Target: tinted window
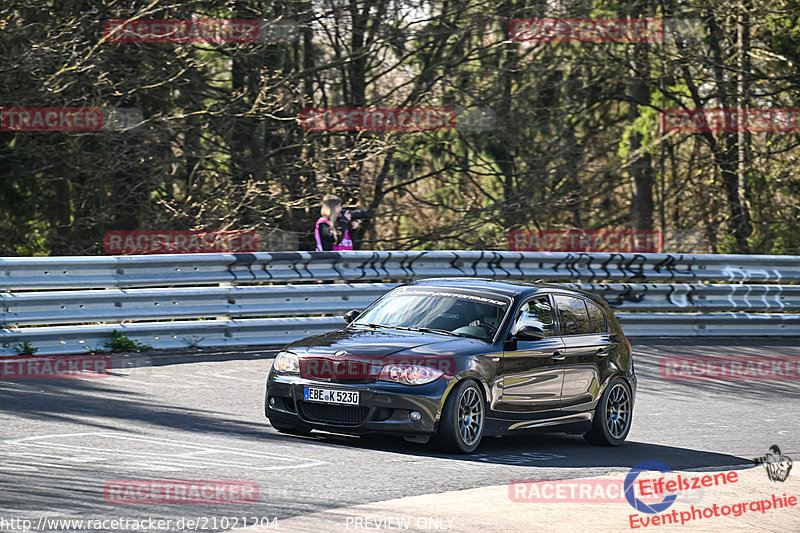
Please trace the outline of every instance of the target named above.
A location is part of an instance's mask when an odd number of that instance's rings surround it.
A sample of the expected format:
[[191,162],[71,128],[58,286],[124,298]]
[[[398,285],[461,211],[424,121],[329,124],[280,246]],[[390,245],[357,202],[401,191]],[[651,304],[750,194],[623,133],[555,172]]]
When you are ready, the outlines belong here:
[[508,302],[490,297],[446,291],[434,288],[420,289],[401,287],[389,293],[373,305],[353,322],[353,326],[375,324],[390,327],[439,329],[474,337],[488,339],[494,335],[506,311]]
[[563,335],[585,334],[591,332],[590,328],[589,317],[583,300],[575,298],[563,296],[555,296],[557,306]]
[[518,331],[521,327],[528,325],[540,328],[544,331],[546,336],[550,336],[554,334],[554,324],[552,308],[547,298],[536,298],[523,304],[518,313],[513,330],[514,332]]
[[606,321],[603,311],[596,305],[588,301],[585,302],[589,313],[591,332],[594,333],[603,333],[607,332]]

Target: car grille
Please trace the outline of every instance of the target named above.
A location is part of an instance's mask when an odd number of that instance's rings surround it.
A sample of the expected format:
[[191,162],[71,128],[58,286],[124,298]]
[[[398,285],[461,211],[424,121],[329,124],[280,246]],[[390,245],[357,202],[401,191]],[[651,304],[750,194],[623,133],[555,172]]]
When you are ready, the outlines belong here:
[[297,401],[299,413],[306,420],[326,423],[346,425],[356,425],[365,421],[368,415],[369,408],[362,406],[351,406],[329,405],[303,401]]
[[309,357],[301,360],[300,371],[302,377],[308,379],[323,380],[337,382],[375,382],[375,376],[370,376],[371,364],[367,362],[348,360],[336,360],[325,358]]

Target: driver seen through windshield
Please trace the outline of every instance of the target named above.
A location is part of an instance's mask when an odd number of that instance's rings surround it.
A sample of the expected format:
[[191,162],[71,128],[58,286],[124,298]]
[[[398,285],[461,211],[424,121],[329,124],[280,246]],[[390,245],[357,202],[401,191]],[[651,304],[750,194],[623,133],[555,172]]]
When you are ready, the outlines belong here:
[[492,340],[509,304],[501,300],[465,294],[459,294],[414,290],[416,291],[394,291],[379,301],[356,320],[353,325],[375,325],[404,329],[425,330],[487,340]]

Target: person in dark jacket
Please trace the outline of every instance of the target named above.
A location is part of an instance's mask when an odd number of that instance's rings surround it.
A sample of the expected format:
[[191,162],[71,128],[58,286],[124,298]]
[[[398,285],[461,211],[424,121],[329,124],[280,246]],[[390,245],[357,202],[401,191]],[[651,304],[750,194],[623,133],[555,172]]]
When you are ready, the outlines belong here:
[[338,196],[328,194],[322,199],[321,216],[315,224],[315,231],[316,251],[336,251],[355,250],[351,231],[355,232],[360,226],[360,220],[352,220],[349,212],[342,212],[342,202]]

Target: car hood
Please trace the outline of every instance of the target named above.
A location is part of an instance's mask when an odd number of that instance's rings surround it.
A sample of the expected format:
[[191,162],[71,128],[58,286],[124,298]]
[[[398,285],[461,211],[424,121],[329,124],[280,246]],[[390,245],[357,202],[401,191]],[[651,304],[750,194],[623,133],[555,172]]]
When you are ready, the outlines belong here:
[[301,356],[320,356],[384,358],[391,356],[451,356],[486,349],[487,343],[475,339],[450,337],[434,334],[401,331],[388,329],[345,328],[345,329],[305,338],[289,344],[285,349]]

